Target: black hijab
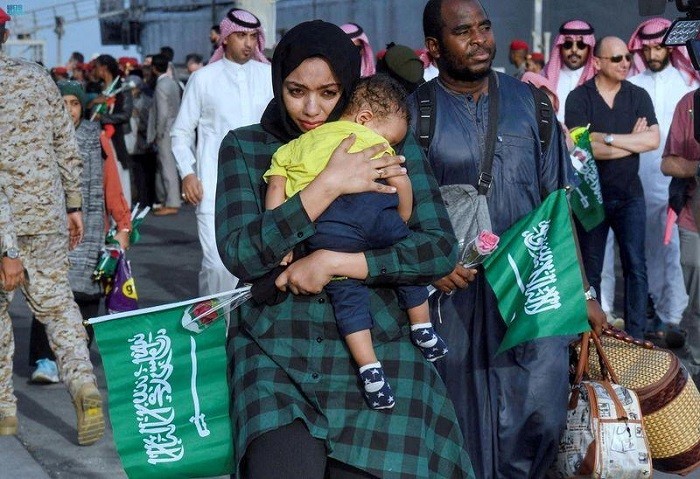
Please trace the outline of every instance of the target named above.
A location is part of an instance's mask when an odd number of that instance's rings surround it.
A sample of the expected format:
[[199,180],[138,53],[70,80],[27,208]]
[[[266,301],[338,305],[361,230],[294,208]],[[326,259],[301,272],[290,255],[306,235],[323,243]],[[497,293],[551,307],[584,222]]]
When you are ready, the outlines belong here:
[[270,102],[262,116],[261,123],[265,130],[285,143],[300,136],[302,133],[287,113],[282,97],[283,83],[287,76],[305,60],[312,57],[322,57],[328,61],[333,72],[338,79],[342,87],[341,97],[326,121],[333,121],[338,119],[349,101],[355,82],[359,79],[361,59],[359,52],[347,34],[336,25],[320,20],[313,20],[296,25],[284,35],[275,49],[271,65],[274,99]]

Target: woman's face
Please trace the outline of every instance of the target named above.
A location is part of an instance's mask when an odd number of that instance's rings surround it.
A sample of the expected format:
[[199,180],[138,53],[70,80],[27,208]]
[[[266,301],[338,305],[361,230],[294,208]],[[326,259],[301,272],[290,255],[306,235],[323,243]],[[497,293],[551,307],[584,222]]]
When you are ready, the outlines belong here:
[[335,107],[340,98],[342,91],[341,85],[325,59],[318,57],[313,57],[305,60],[284,79],[282,93],[283,101],[288,114],[300,130],[304,132],[311,130],[323,124]]

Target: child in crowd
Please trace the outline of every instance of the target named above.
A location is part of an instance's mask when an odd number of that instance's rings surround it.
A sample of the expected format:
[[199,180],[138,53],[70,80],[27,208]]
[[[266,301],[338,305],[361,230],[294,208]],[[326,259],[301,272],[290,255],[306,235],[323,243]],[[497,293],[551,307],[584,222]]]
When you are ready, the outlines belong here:
[[[385,75],[375,75],[359,80],[348,106],[338,121],[330,122],[308,131],[298,138],[281,147],[272,158],[272,167],[263,175],[268,184],[265,202],[266,209],[274,209],[309,184],[325,167],[332,153],[342,140],[352,134],[357,137],[351,152],[384,143],[395,145],[405,137],[408,126],[408,110],[405,100],[406,92],[399,83]],[[386,248],[410,235],[407,224],[413,209],[412,186],[407,175],[385,179],[386,183],[396,188],[398,194],[366,193],[341,196],[318,218],[315,233],[305,244],[312,250],[324,249],[345,252],[360,252],[377,248]],[[340,333],[345,338],[352,356],[359,367],[359,375],[364,387],[364,398],[372,409],[386,409],[394,406],[394,396],[374,351],[370,330],[373,324],[370,313],[368,288],[361,281],[350,279],[334,279],[325,287],[333,306]],[[407,311],[410,324],[412,341],[429,361],[434,361],[447,353],[447,346],[435,332],[429,318],[427,287],[401,285],[396,288],[401,307]],[[290,252],[280,264],[288,264],[293,259]],[[389,146],[382,154],[394,155],[394,150]]]
[[[57,84],[76,129],[76,137],[83,162],[82,182],[84,237],[82,242],[68,254],[70,263],[69,280],[74,297],[84,319],[97,316],[102,293],[100,285],[90,277],[96,265],[105,242],[105,234],[109,225],[105,213],[116,222],[116,239],[124,250],[128,247],[131,228],[131,213],[123,195],[115,158],[109,140],[101,129],[100,124],[83,119],[83,112],[86,102],[86,93],[77,81],[62,81]],[[30,364],[37,366],[31,376],[32,382],[45,383],[55,383],[59,381],[57,368],[42,324],[34,318],[32,323],[30,339]],[[90,341],[93,335],[88,330]]]

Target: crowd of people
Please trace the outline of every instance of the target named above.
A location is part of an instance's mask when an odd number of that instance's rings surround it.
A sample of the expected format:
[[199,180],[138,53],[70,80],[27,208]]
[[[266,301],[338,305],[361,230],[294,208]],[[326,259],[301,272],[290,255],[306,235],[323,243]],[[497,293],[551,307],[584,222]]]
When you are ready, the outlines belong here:
[[[507,326],[481,267],[466,267],[457,261],[457,242],[438,188],[452,184],[484,184],[493,233],[502,234],[556,190],[575,184],[570,128],[588,126],[606,214],[602,223],[589,231],[575,220],[582,261],[588,319],[594,330],[614,321],[634,337],[686,348],[692,375],[700,373],[700,246],[696,218],[700,220],[699,147],[693,132],[693,96],[700,82],[685,49],[660,44],[671,22],[657,17],[643,22],[627,41],[613,36],[597,38],[592,24],[579,18],[561,24],[549,60],[517,38],[510,43],[511,75],[494,70],[495,30],[480,0],[428,0],[423,13],[424,49],[391,43],[375,54],[361,25],[308,21],[289,29],[266,56],[264,28],[254,13],[234,7],[210,30],[211,58],[187,54],[182,76],[169,46],[143,59],[100,55],[88,62],[76,51],[65,66],[48,72],[39,65],[0,54],[0,131],[7,140],[0,162],[0,435],[16,434],[18,425],[12,382],[13,334],[7,309],[14,289],[20,288],[34,314],[31,353],[35,382],[65,382],[75,403],[79,444],[93,444],[104,432],[102,403],[88,355],[89,336],[80,320],[98,312],[102,292],[88,277],[108,226],[113,223],[120,248],[129,248],[131,203],[150,205],[158,216],[177,215],[184,203],[194,205],[202,256],[198,288],[201,296],[228,291],[243,283],[268,282],[268,295],[243,304],[229,327],[236,477],[320,477],[543,478],[555,457],[566,420],[570,337],[541,338],[498,353]],[[625,282],[621,322],[614,311],[615,241]],[[527,83],[546,93],[551,103],[545,133],[535,91]],[[427,115],[434,127],[419,140],[415,134]],[[0,33],[5,42],[9,16],[0,8]],[[484,155],[492,156],[492,174],[483,176]],[[431,88],[428,110],[417,88]],[[425,286],[438,290],[429,300]]]

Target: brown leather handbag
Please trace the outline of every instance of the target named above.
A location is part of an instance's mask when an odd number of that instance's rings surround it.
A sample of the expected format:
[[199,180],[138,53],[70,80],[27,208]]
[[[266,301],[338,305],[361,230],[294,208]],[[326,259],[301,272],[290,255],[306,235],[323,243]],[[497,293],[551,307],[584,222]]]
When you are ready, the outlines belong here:
[[[618,329],[610,328],[605,330],[601,340],[606,355],[619,380],[619,384],[635,391],[639,399],[652,454],[654,469],[684,476],[700,466],[700,394],[695,384],[685,368],[671,351],[656,347],[650,342],[636,340]],[[597,352],[593,349],[589,356],[589,369],[592,378],[602,378]]]
[[[594,478],[637,479],[650,478],[652,474],[652,461],[639,401],[634,391],[617,384],[617,378],[606,358],[599,339],[594,333],[584,333],[581,345],[576,374],[568,405],[566,429],[561,437],[555,462],[547,473],[547,479]],[[601,380],[583,380],[584,376],[589,378],[589,337],[592,339],[601,361],[599,369],[605,371],[606,378]]]

